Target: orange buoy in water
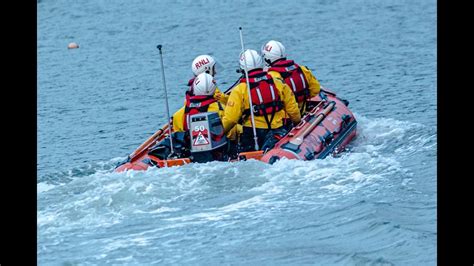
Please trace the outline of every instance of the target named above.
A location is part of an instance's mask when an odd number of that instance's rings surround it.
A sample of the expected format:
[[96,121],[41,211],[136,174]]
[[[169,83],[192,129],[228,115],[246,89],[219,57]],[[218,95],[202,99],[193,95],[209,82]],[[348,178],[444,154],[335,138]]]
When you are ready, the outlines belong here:
[[68,49],[74,49],[79,48],[79,45],[76,43],[74,42],[72,42],[68,44]]

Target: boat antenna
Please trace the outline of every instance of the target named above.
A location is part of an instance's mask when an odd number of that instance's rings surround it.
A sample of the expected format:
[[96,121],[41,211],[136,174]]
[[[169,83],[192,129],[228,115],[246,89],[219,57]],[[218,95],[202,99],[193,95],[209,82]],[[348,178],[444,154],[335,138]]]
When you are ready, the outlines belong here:
[[166,105],[166,113],[168,121],[168,126],[170,142],[170,146],[171,152],[168,157],[171,157],[173,154],[174,156],[174,151],[173,144],[171,126],[171,121],[169,111],[169,107],[167,93],[165,78],[164,66],[163,62],[162,51],[162,46],[160,43],[157,47],[159,51],[161,64],[162,76],[164,88]]
[[[250,90],[249,79],[248,75],[247,66],[244,62],[244,71],[246,79],[247,89],[249,99],[249,103],[251,118],[253,132],[255,145],[255,150],[258,151],[259,149],[258,141],[256,132],[254,116],[254,112],[253,103]],[[244,61],[245,63],[246,62],[244,45],[243,40],[242,31],[242,27],[239,27],[241,45],[242,49],[242,56],[244,57]]]

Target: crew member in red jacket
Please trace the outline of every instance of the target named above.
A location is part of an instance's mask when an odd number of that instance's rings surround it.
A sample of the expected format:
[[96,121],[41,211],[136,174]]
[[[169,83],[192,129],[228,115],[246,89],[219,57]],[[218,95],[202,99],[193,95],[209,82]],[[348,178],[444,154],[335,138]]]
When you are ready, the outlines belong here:
[[268,66],[267,72],[274,77],[282,79],[292,90],[299,107],[301,115],[305,114],[306,102],[309,98],[317,95],[320,91],[320,84],[311,71],[305,66],[300,65],[291,60],[287,59],[286,55],[285,48],[279,41],[272,40],[263,45],[261,53],[266,65]]

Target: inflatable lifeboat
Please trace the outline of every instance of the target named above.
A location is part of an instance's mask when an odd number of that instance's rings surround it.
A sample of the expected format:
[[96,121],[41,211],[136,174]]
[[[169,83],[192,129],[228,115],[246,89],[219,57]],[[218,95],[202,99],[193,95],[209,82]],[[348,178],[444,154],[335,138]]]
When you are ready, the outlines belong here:
[[[301,122],[295,126],[269,150],[263,151],[242,152],[225,160],[231,162],[252,159],[260,160],[271,164],[282,158],[304,160],[322,159],[330,155],[335,155],[344,151],[346,147],[356,135],[357,122],[353,114],[348,108],[348,101],[341,99],[333,92],[322,88],[319,94],[308,100],[306,108],[307,113],[302,118]],[[195,126],[196,132],[191,132],[191,149],[194,149],[191,156],[175,156],[165,157],[157,155],[152,151],[158,150],[157,145],[170,140],[168,125],[164,126],[149,138],[122,162],[116,167],[115,171],[120,172],[128,170],[145,170],[151,167],[165,167],[178,166],[194,162],[203,162],[202,154],[211,154],[202,152],[208,150],[217,153],[222,153],[225,142],[214,137],[220,134],[219,130],[223,130],[220,121],[215,113],[206,113],[193,119]],[[171,146],[179,145],[179,140],[174,140]],[[219,121],[216,123],[216,116]]]

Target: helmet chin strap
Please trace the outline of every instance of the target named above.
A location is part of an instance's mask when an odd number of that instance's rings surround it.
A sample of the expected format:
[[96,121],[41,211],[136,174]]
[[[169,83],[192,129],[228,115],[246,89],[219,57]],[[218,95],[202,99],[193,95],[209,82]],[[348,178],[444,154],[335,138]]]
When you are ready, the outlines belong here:
[[270,59],[268,59],[264,58],[264,60],[268,66],[271,66],[271,62],[272,63]]
[[211,75],[212,76],[216,75],[215,74],[215,68],[214,70],[215,66],[214,66],[210,69],[205,71],[205,73],[207,73]]

